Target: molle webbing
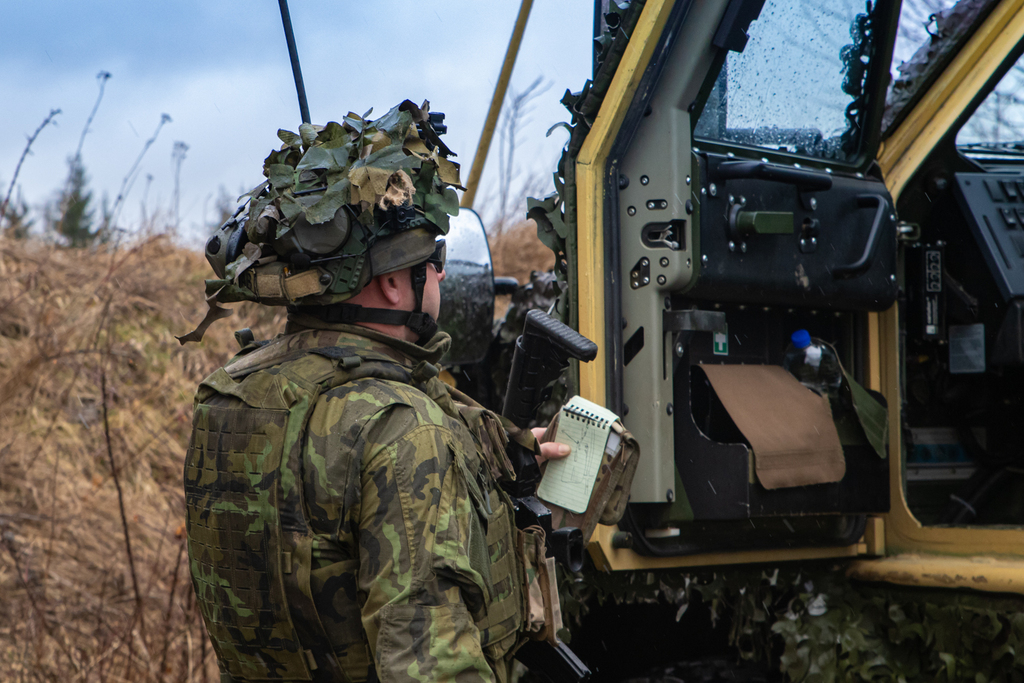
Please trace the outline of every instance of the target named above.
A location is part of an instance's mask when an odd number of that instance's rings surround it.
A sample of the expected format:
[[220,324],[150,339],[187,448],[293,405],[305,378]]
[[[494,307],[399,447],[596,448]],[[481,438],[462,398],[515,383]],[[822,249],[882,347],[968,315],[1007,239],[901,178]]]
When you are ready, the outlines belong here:
[[[368,658],[365,643],[331,643],[319,620],[314,601],[300,576],[307,576],[311,538],[302,497],[300,458],[307,424],[320,393],[364,377],[395,381],[417,387],[471,431],[494,480],[508,473],[504,433],[496,417],[479,407],[456,405],[434,367],[423,361],[412,369],[389,349],[378,345],[347,345],[337,332],[322,331],[284,336],[244,352],[208,378],[200,387],[185,471],[189,549],[197,596],[217,651],[233,680],[360,680]],[[494,590],[485,618],[479,623],[482,645],[494,660],[500,660],[514,647],[520,630],[522,598],[520,568],[515,552],[510,503],[497,486],[488,494],[493,510],[486,533]],[[348,645],[343,656],[332,654],[332,646]]]
[[[273,565],[282,554],[281,478],[283,442],[280,436],[288,424],[288,410],[240,410],[201,404],[195,411],[192,440],[186,461],[185,478],[189,553],[197,598],[219,658],[232,678],[241,680],[262,679],[310,680],[309,662],[291,621],[282,573]],[[248,533],[251,527],[267,529],[267,533]],[[262,654],[268,651],[274,652],[271,659]]]
[[[310,533],[302,499],[300,455],[305,428],[324,382],[336,374],[341,361],[306,352],[271,372],[250,372],[237,380],[221,368],[201,384],[193,420],[193,435],[184,465],[190,562],[197,598],[217,653],[232,680],[332,681],[349,679],[332,651],[307,585]],[[306,573],[298,571],[306,561]]]
[[505,504],[504,493],[495,488],[490,495],[490,503],[495,512],[490,517],[486,533],[491,577],[493,584],[491,601],[488,605],[486,617],[477,624],[481,633],[481,644],[494,660],[502,660],[516,643],[522,627],[523,598],[522,589],[523,579],[515,544],[515,531],[510,504]]

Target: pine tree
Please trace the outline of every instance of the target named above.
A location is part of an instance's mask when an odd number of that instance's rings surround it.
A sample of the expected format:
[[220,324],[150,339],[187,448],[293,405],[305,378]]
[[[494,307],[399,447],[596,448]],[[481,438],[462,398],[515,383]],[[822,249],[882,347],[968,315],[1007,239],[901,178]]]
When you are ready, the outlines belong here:
[[34,222],[29,216],[29,208],[23,197],[19,188],[17,196],[8,206],[5,218],[0,228],[6,236],[15,239],[25,239],[29,236],[29,231]]
[[58,196],[57,201],[47,206],[46,217],[50,230],[63,237],[71,247],[85,247],[93,243],[97,237],[97,232],[92,230],[93,212],[90,207],[92,192],[87,189],[88,178],[81,160],[72,156],[68,161],[69,171],[64,191]]

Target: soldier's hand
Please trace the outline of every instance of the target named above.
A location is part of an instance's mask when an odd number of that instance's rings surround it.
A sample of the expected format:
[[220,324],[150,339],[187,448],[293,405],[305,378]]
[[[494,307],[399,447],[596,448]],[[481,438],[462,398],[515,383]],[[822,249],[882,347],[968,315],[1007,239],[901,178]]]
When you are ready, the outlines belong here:
[[551,459],[564,458],[570,453],[571,449],[568,445],[552,442],[542,442],[546,429],[541,427],[531,429],[540,444],[540,455],[536,456],[538,464],[538,466]]

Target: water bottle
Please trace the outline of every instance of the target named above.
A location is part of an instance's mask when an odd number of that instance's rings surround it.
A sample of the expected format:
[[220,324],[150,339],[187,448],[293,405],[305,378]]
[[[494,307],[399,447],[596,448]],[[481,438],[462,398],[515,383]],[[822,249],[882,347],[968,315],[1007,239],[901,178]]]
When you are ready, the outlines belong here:
[[819,339],[811,337],[807,330],[801,329],[791,334],[791,342],[787,347],[783,361],[783,367],[797,378],[803,385],[822,396],[835,397],[842,383],[842,370],[834,350]]

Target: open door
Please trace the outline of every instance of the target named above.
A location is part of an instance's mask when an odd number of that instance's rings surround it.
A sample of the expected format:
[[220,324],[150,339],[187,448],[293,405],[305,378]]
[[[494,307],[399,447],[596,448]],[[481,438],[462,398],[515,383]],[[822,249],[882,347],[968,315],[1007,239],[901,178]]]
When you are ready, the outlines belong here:
[[[903,395],[903,406],[890,406],[890,450],[902,454],[891,469],[891,508],[884,518],[886,558],[854,562],[849,575],[866,580],[882,580],[918,586],[964,587],[997,592],[1020,592],[1024,566],[1024,469],[1024,423],[1019,419],[1024,405],[1024,277],[1024,152],[1024,103],[1019,96],[1024,68],[1024,4],[995,0],[987,2],[959,2],[943,13],[943,28],[911,59],[886,118],[884,148],[878,159],[907,230],[901,242],[900,304],[879,316],[881,388],[889,395]],[[994,567],[976,572],[978,555]]]
[[[874,163],[899,3],[852,0],[703,0],[699,2],[648,3],[633,39],[602,109],[596,126],[579,157],[580,245],[591,237],[604,251],[580,259],[580,331],[604,341],[603,368],[581,368],[581,388],[619,413],[640,441],[643,456],[634,481],[630,509],[614,544],[637,555],[678,557],[681,563],[710,561],[705,554],[784,550],[757,560],[855,554],[867,515],[889,509],[888,455],[861,413],[885,414],[885,398],[868,390],[869,314],[891,308],[897,297],[897,222],[892,199]],[[847,375],[843,393],[817,414],[798,400],[782,399],[792,387],[810,393],[779,368],[792,333],[802,328],[833,346]],[[840,453],[803,438],[827,430]],[[781,467],[791,476],[773,477],[769,470]],[[587,226],[586,206],[596,207]]]

